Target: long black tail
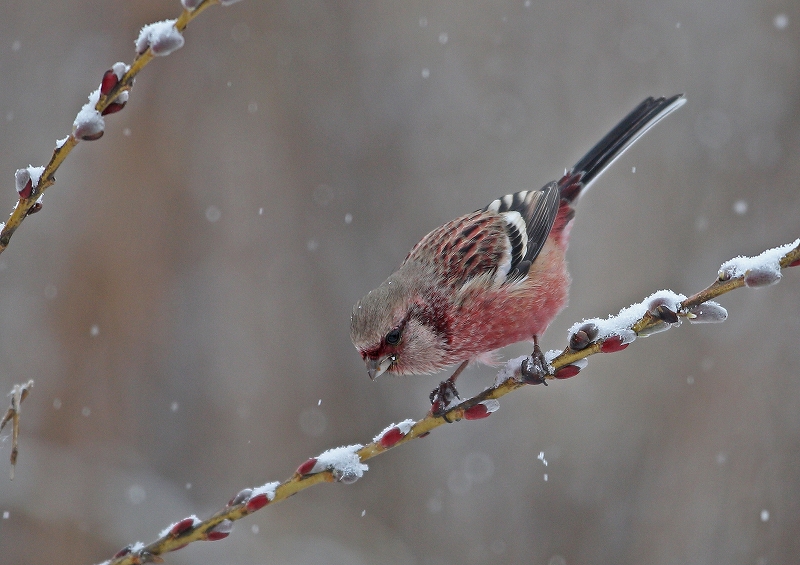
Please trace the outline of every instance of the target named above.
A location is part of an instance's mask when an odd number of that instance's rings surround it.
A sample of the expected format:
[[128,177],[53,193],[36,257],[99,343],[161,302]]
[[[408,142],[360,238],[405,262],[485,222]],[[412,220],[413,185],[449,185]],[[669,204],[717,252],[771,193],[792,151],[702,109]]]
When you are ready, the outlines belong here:
[[649,97],[642,102],[625,117],[582,158],[557,182],[562,200],[572,202],[609,166],[629,147],[650,128],[667,115],[684,104],[686,100],[682,93],[668,98],[662,97],[657,98]]

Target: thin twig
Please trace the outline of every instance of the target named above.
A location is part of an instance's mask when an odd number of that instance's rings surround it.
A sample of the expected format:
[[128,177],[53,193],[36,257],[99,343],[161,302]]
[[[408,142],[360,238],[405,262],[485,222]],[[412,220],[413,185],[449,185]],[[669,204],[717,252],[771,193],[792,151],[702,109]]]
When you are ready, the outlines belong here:
[[[271,483],[257,489],[244,489],[231,500],[226,507],[204,520],[193,517],[179,521],[164,531],[159,539],[146,546],[140,543],[124,548],[106,565],[131,565],[149,562],[161,562],[163,553],[177,550],[194,541],[223,539],[229,535],[234,522],[268,505],[284,500],[305,489],[323,482],[343,481],[341,470],[334,467],[318,469],[317,458],[312,458],[300,465],[295,473],[282,483]],[[371,442],[352,451],[362,463],[400,445],[428,435],[433,430],[445,424],[462,420],[482,419],[490,415],[499,405],[496,400],[517,389],[527,386],[519,381],[521,362],[518,358],[509,362],[498,374],[495,385],[437,415],[430,412],[422,419],[389,426]],[[647,335],[651,329],[660,327],[667,329],[679,324],[675,321],[678,317],[693,320],[692,309],[745,284],[746,272],[731,278],[720,275],[714,283],[702,291],[678,303],[675,310],[659,317],[659,309],[649,310],[628,327],[637,335]],[[549,362],[553,370],[546,378],[557,379],[560,371],[593,354],[620,350],[628,345],[612,334],[590,342],[577,351],[567,347]],[[779,269],[800,265],[800,239],[779,259]],[[570,376],[577,374],[577,370],[570,372]],[[781,277],[778,270],[776,281]]]
[[[55,183],[55,173],[80,140],[71,133],[63,144],[56,147],[38,182],[27,195],[18,200],[10,216],[0,230],[0,254],[6,249],[12,236],[27,216],[37,210],[33,207],[46,190]],[[137,54],[130,67],[119,80],[105,95],[101,95],[95,106],[96,110],[101,113],[119,98],[122,93],[130,91],[136,76],[155,56],[152,50],[149,46],[144,52]],[[192,20],[204,10],[212,5],[219,4],[221,0],[204,0],[193,10],[184,9],[175,22],[174,27],[178,32],[182,32]]]
[[0,424],[0,433],[8,422],[12,420],[12,448],[10,458],[10,479],[13,480],[18,453],[19,423],[21,404],[27,397],[34,384],[34,380],[29,380],[26,384],[15,384],[9,394],[11,398],[11,404]]

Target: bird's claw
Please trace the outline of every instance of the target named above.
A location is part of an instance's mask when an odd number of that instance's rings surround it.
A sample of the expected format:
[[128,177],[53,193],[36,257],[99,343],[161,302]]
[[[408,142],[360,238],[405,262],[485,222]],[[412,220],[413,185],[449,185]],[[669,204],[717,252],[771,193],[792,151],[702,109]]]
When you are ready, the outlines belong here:
[[538,344],[539,343],[535,343],[533,352],[530,357],[525,358],[521,365],[521,381],[526,384],[543,384],[547,386],[546,378],[549,373],[548,368],[548,363]]
[[435,416],[439,416],[445,413],[453,401],[461,398],[453,381],[449,379],[441,382],[437,388],[431,392],[429,397],[431,404],[431,413]]

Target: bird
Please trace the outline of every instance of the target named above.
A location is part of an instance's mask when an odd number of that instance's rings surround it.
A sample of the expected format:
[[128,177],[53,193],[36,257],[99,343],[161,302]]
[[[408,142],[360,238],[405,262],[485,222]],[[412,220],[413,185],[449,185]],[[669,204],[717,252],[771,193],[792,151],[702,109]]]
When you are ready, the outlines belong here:
[[537,341],[567,303],[570,280],[565,257],[577,200],[600,174],[651,127],[687,101],[682,93],[669,97],[648,97],[630,112],[557,181],[551,181],[538,190],[524,190],[498,198],[484,208],[455,219],[431,231],[412,248],[398,269],[376,288],[364,296],[353,307],[350,326],[351,340],[365,362],[370,380],[384,374],[406,375],[435,373],[451,365],[461,364],[447,382],[455,396],[454,380],[470,361],[491,363],[495,350],[520,341],[533,341],[536,364],[521,367],[533,385],[544,381],[542,370],[547,367]]

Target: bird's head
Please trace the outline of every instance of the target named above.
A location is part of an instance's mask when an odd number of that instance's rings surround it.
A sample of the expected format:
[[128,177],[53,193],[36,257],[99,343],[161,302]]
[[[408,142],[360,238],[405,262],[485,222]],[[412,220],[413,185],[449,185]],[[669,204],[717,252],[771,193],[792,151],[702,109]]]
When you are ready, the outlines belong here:
[[443,363],[445,338],[429,303],[418,295],[398,277],[392,276],[380,286],[363,297],[353,308],[350,331],[352,341],[366,363],[368,374],[372,380],[383,373],[404,374],[420,374],[434,372],[448,363]]

